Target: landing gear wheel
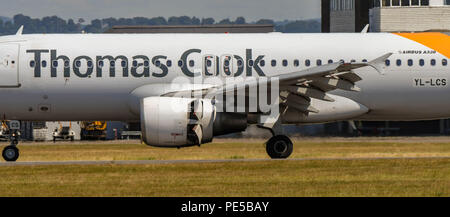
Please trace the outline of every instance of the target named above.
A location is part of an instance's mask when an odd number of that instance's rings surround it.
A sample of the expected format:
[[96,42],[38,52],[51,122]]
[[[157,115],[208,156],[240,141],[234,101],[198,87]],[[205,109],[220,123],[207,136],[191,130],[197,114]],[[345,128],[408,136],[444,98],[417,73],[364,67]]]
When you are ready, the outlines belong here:
[[293,150],[293,143],[287,136],[279,135],[271,138],[266,144],[266,150],[269,156],[273,159],[285,159],[289,157],[292,154]]
[[5,161],[12,162],[16,161],[19,157],[19,149],[17,147],[13,146],[8,146],[3,149],[2,155]]

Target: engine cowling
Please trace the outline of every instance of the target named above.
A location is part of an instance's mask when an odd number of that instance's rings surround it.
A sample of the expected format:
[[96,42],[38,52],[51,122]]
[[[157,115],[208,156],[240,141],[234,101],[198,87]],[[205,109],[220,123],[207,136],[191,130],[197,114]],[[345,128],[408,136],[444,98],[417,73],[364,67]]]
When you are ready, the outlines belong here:
[[211,142],[214,136],[216,136],[244,131],[247,127],[247,117],[245,114],[229,113],[222,113],[216,112],[215,100],[169,97],[148,97],[141,100],[141,117],[142,139],[147,145],[159,147],[182,147],[193,146]]

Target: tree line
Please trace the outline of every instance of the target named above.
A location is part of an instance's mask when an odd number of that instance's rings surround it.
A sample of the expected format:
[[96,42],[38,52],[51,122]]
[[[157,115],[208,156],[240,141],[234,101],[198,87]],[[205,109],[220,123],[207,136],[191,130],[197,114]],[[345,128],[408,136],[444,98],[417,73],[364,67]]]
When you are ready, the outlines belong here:
[[[122,25],[200,25],[223,24],[249,24],[244,17],[239,17],[234,20],[224,19],[217,21],[212,18],[201,18],[185,16],[173,17],[166,18],[162,17],[158,17],[148,18],[144,17],[124,18],[115,18],[95,19],[88,23],[82,18],[76,20],[72,19],[65,20],[57,16],[49,16],[41,18],[32,18],[19,13],[11,19],[0,19],[0,35],[8,35],[15,34],[17,30],[20,26],[24,25],[24,34],[41,33],[79,33],[83,31],[89,33],[101,33],[109,29],[113,26]],[[305,20],[277,22],[269,19],[262,19],[252,23],[253,24],[274,24],[276,31],[289,33],[302,32],[320,32],[321,26],[319,20]]]

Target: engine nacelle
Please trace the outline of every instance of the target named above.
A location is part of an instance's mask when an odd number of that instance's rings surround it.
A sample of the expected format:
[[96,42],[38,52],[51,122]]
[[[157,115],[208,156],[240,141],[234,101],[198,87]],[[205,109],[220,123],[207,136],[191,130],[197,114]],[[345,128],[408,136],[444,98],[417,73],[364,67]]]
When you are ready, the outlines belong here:
[[141,117],[142,139],[147,145],[159,147],[183,147],[199,145],[205,143],[211,142],[213,137],[230,133],[240,132],[245,130],[247,126],[247,116],[243,114],[225,113],[220,113],[216,112],[215,104],[213,100],[170,97],[148,97],[141,100]]

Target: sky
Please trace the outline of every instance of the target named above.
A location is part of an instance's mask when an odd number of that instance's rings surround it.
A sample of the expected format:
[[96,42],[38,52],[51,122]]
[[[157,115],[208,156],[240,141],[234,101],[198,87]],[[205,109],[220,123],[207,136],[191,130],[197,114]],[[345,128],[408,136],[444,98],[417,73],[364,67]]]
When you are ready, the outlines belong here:
[[138,16],[147,17],[152,17],[161,16],[166,17],[187,15],[201,18],[206,17],[212,17],[217,20],[228,18],[233,20],[239,16],[244,16],[248,22],[255,21],[261,19],[272,19],[276,21],[290,20],[313,19],[320,17],[320,0],[0,0],[0,16],[11,17],[19,13],[36,18],[55,15],[66,19],[71,18],[76,19],[83,18],[89,21],[96,18],[121,17],[129,18]]

